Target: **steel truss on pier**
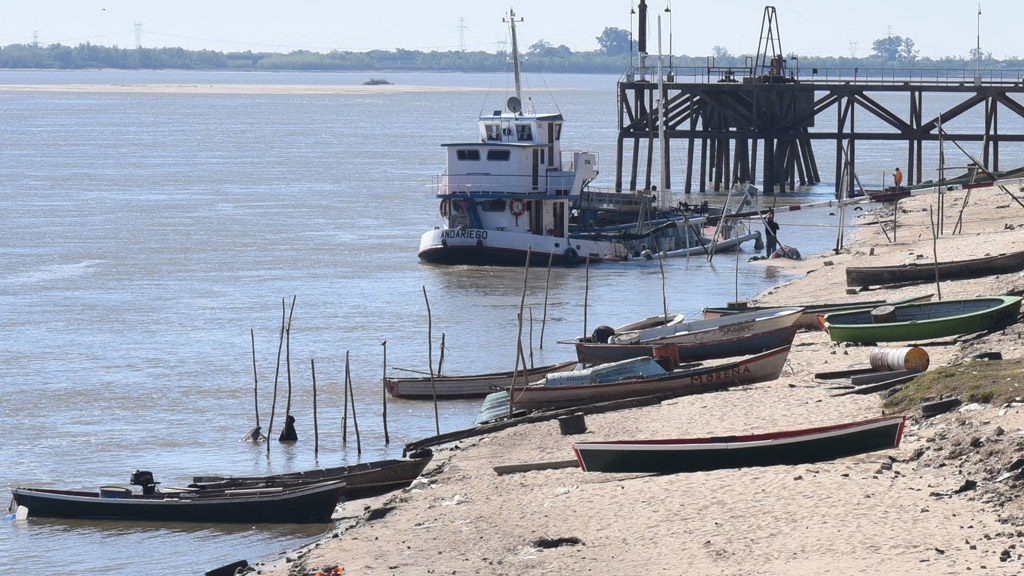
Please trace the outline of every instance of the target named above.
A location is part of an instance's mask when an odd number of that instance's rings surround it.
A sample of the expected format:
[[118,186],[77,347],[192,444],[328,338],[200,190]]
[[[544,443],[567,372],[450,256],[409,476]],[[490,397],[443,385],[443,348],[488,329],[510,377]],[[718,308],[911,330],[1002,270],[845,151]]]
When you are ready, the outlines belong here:
[[[866,140],[898,142],[906,145],[905,185],[921,184],[924,143],[944,139],[960,142],[983,142],[981,161],[988,170],[998,171],[1000,143],[1024,141],[1024,134],[999,132],[1000,110],[1024,119],[1024,106],[1013,95],[1024,93],[1024,71],[950,70],[834,69],[799,70],[798,61],[785,59],[775,30],[774,9],[767,7],[758,54],[743,67],[716,67],[712,58],[703,68],[676,68],[652,65],[658,58],[644,54],[646,43],[641,37],[639,63],[618,84],[618,131],[615,188],[622,191],[625,157],[630,154],[628,189],[652,189],[654,145],[659,140],[659,157],[665,164],[665,187],[672,190],[670,165],[672,140],[686,140],[684,192],[691,193],[695,173],[699,192],[705,192],[710,182],[715,192],[734,183],[755,182],[761,149],[761,188],[771,194],[821,182],[812,141],[834,141],[837,176],[842,173],[844,165],[855,166],[857,142]],[[956,118],[983,107],[983,131],[964,129]],[[927,99],[959,102],[925,118],[924,110],[937,110],[936,102]],[[879,100],[891,101],[893,94],[910,105],[897,111]],[[818,119],[827,113],[836,116],[826,129],[816,129]],[[836,195],[840,196],[841,179],[836,177]]]

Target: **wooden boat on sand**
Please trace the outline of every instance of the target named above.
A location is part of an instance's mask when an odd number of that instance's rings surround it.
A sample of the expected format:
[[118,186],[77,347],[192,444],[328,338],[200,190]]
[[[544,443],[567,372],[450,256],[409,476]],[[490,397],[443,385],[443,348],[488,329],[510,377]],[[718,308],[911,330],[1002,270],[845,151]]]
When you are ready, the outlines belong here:
[[794,465],[826,461],[859,454],[898,447],[905,424],[905,416],[900,415],[816,428],[751,435],[683,439],[633,440],[601,442],[577,442],[572,447],[583,471],[602,472],[657,473],[694,472],[727,468],[779,465]]
[[[684,365],[670,372],[650,358],[634,359],[571,372],[553,373],[539,383],[512,390],[513,412],[571,407],[630,398],[661,395],[669,397],[703,393],[778,379],[783,369],[791,347],[786,346],[763,353],[728,362],[711,365],[696,364]],[[508,413],[508,390],[487,396],[478,422],[490,421],[501,416],[503,410]]]
[[[435,376],[432,388],[430,377],[385,377],[385,387],[390,395],[397,398],[417,400],[433,400],[435,390],[438,399],[451,399],[482,398],[492,393],[513,385],[513,371],[500,372],[472,375],[455,375]],[[671,313],[646,318],[620,326],[611,330],[617,333],[622,333],[673,327],[683,322],[685,318],[683,314]],[[515,379],[515,385],[521,385],[537,382],[550,373],[571,370],[577,361],[569,361],[526,370],[525,380],[521,369]]]
[[892,307],[883,315],[871,310],[864,310],[824,315],[823,327],[827,330],[832,341],[869,343],[903,341],[920,341],[985,331],[1001,326],[1015,323],[1019,317],[1022,298],[1017,296],[997,296],[989,297],[945,300],[934,302],[908,304]]
[[633,344],[642,344],[658,345],[668,343],[699,343],[711,340],[771,330],[792,325],[801,312],[799,307],[781,307],[736,314],[724,317],[679,322],[633,330],[603,326],[597,326],[589,337],[580,337],[562,343]]
[[936,281],[936,267],[939,280],[964,279],[1011,273],[1024,270],[1024,250],[1013,253],[956,261],[933,263],[915,263],[891,266],[871,267],[850,267],[846,269],[847,286],[852,287],[883,286],[887,285],[932,282]]
[[635,358],[664,356],[681,363],[755,354],[782,347],[791,345],[797,331],[797,326],[786,326],[772,330],[734,335],[723,335],[700,342],[649,344],[645,343],[631,344],[606,344],[579,342],[575,343],[577,358],[581,364],[595,365]]
[[329,523],[345,485],[344,480],[288,487],[226,490],[208,492],[182,491],[134,493],[127,487],[102,487],[98,492],[58,490],[43,488],[13,488],[14,505],[26,508],[28,517],[74,518],[83,519],[110,519],[134,521],[240,523]]
[[[510,386],[513,380],[513,371],[506,371],[472,375],[439,375],[434,377],[432,386],[430,377],[387,377],[384,381],[386,390],[392,397],[414,400],[433,400],[435,389],[437,399],[452,399],[481,398],[495,391]],[[575,360],[528,369],[524,374],[521,369],[516,377],[517,384],[536,382],[551,372],[571,369]]]
[[263,476],[195,476],[188,488],[204,492],[224,490],[267,488],[288,488],[326,482],[345,481],[342,496],[345,501],[379,495],[409,486],[423,471],[432,459],[433,453],[428,448],[411,454],[410,458],[390,459],[342,466]]
[[[811,304],[800,305],[804,311],[793,324],[800,330],[816,331],[822,329],[818,317],[825,314],[865,309],[872,309],[885,305],[897,305],[909,303],[928,301],[932,299],[933,294],[885,300],[876,300],[856,302]],[[725,307],[705,307],[702,311],[705,318],[713,318],[750,311],[764,310],[769,307],[753,306],[727,306]]]

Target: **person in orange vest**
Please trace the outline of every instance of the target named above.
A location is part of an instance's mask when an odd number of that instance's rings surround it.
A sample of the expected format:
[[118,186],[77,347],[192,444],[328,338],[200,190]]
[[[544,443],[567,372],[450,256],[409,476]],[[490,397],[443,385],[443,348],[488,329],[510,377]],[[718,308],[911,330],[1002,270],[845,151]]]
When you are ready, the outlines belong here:
[[897,167],[893,175],[896,190],[899,190],[903,179],[902,171]]

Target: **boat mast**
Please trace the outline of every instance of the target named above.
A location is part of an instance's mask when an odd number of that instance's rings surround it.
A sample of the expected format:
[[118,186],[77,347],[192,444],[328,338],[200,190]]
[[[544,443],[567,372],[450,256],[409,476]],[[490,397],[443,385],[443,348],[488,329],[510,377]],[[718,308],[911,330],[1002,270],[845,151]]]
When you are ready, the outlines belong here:
[[[510,8],[509,17],[503,18],[503,22],[508,22],[510,25],[512,48],[512,54],[514,69],[515,95],[521,103],[522,99],[521,92],[520,67],[520,61],[519,57],[516,31],[515,24],[517,21],[515,17],[514,10]],[[519,22],[524,21],[520,17]]]

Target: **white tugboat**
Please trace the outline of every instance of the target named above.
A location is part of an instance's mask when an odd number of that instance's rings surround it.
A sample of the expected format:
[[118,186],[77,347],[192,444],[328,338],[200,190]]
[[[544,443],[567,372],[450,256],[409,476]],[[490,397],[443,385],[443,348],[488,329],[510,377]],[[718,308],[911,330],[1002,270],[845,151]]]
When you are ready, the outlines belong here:
[[521,74],[514,11],[505,21],[510,23],[515,92],[506,102],[506,108],[480,117],[477,141],[443,145],[447,152],[447,167],[434,184],[442,224],[421,236],[418,257],[426,263],[457,265],[522,265],[531,253],[531,265],[546,266],[551,257],[555,265],[570,266],[585,262],[622,261],[627,259],[700,255],[737,248],[742,242],[761,239],[758,231],[745,234],[729,225],[722,228],[723,235],[713,242],[701,232],[709,214],[707,202],[691,207],[684,203],[662,210],[656,209],[653,191],[605,192],[589,186],[598,175],[597,156],[591,152],[562,152],[561,136],[564,119],[561,114],[539,114],[531,107],[524,113],[520,78]]
[[556,265],[573,265],[589,261],[627,260],[627,247],[618,239],[596,236],[574,237],[570,233],[570,219],[574,205],[598,173],[596,154],[572,151],[564,159],[560,139],[564,120],[561,114],[538,114],[532,108],[524,112],[522,106],[520,71],[514,12],[509,13],[516,95],[508,98],[505,112],[498,110],[479,119],[479,139],[474,142],[447,144],[447,170],[437,178],[436,189],[443,225],[425,233],[421,238],[418,256],[423,262],[445,264],[499,265],[523,265],[529,249],[533,256],[531,264],[546,265],[552,254]]

